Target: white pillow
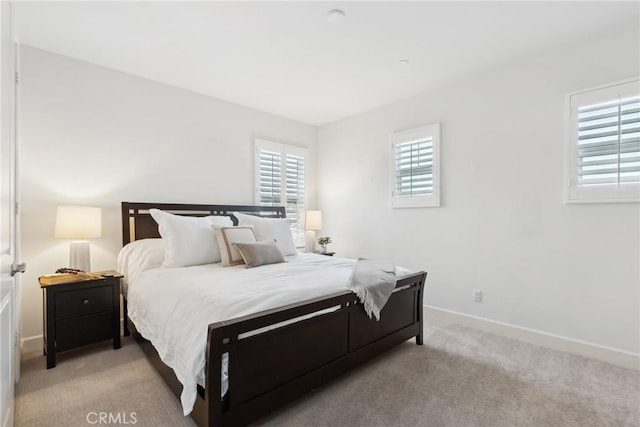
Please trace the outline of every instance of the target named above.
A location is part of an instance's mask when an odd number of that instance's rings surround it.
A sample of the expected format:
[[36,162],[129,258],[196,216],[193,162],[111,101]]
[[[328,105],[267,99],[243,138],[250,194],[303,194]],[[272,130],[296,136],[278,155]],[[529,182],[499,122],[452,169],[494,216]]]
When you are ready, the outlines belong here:
[[241,226],[246,225],[253,226],[256,234],[257,240],[275,240],[278,247],[284,256],[297,254],[296,248],[291,231],[291,220],[283,218],[264,218],[252,215],[243,214],[238,212],[233,212],[233,214],[238,220]]
[[219,227],[213,226],[216,236],[221,256],[222,267],[240,264],[245,262],[239,250],[234,244],[237,243],[256,243],[256,236],[253,227],[249,226],[227,227]]
[[165,249],[163,240],[159,238],[149,238],[131,242],[124,246],[120,251],[117,258],[117,271],[124,275],[123,281],[125,285],[136,276],[144,271],[162,266],[164,258]]
[[181,267],[221,262],[220,253],[212,225],[231,226],[232,222],[230,218],[225,216],[194,217],[175,215],[156,209],[150,209],[149,212],[159,226],[159,231],[165,243],[165,254],[163,267]]

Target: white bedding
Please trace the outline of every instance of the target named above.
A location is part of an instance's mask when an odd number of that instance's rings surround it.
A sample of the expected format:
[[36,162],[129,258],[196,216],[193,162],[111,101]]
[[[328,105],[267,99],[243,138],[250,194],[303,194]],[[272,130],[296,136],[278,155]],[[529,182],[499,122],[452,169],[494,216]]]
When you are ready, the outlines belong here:
[[161,238],[150,238],[148,239],[143,239],[131,242],[122,248],[118,255],[117,262],[117,271],[123,274],[123,295],[127,296],[127,289],[129,280],[135,277],[144,271],[162,266],[164,258],[164,251],[165,245]]
[[[255,268],[247,268],[243,266],[221,267],[220,263],[178,268],[152,268],[128,277],[128,314],[139,332],[154,345],[164,363],[172,368],[183,385],[181,400],[185,416],[191,412],[197,395],[197,383],[204,383],[205,350],[208,324],[346,290],[355,261],[312,254],[301,254],[286,258],[286,263],[267,265]],[[397,267],[397,275],[409,274],[409,270]]]

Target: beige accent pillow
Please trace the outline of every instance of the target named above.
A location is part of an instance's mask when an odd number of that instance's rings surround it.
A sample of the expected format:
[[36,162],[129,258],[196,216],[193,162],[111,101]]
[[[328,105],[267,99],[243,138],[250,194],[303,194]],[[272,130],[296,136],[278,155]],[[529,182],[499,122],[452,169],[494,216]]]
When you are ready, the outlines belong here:
[[265,241],[259,241],[255,243],[235,243],[233,244],[239,251],[247,267],[255,267],[264,265],[284,262],[284,257],[274,240],[269,240]]
[[254,243],[257,241],[253,227],[247,226],[241,226],[239,227],[214,227],[215,232],[220,251],[222,266],[230,266],[245,263],[238,249],[234,244],[237,243]]

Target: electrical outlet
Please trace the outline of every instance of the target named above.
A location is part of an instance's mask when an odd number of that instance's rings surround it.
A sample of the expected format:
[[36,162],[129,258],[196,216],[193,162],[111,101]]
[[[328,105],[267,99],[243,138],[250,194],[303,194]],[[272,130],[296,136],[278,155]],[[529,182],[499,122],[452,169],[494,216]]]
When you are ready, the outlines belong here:
[[482,300],[482,291],[480,290],[474,290],[473,293],[473,301],[476,302],[481,302]]

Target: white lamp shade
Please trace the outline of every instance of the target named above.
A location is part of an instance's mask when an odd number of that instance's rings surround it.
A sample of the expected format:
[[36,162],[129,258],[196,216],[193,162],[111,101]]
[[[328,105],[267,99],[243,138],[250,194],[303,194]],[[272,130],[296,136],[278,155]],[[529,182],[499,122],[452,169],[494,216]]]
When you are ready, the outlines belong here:
[[322,229],[322,215],[321,211],[313,210],[307,210],[305,213],[305,230],[311,230],[318,231]]
[[73,206],[59,206],[57,209],[55,232],[55,238],[83,239],[98,238],[102,236],[102,213],[101,208],[95,207]]

